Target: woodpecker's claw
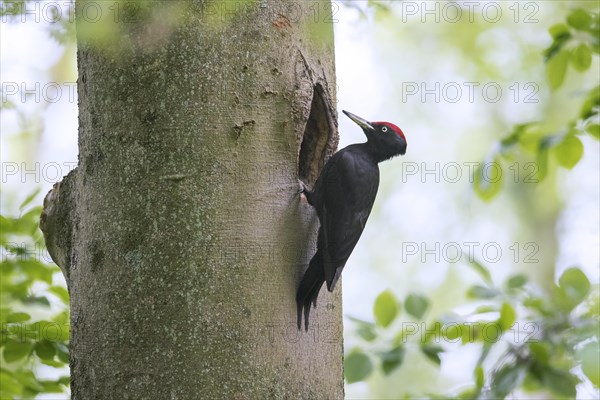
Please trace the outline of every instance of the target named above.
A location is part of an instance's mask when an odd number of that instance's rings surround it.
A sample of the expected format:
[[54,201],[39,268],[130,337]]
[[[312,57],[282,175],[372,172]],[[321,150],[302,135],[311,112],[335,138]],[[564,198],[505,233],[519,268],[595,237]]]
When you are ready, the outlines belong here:
[[308,204],[308,200],[305,194],[309,190],[305,187],[307,186],[300,180],[298,180],[299,188],[298,192],[297,193],[300,197],[300,202],[303,204]]
[[299,189],[297,193],[297,194],[301,194],[305,192],[307,189],[306,190],[306,185],[302,181],[298,179],[298,183]]

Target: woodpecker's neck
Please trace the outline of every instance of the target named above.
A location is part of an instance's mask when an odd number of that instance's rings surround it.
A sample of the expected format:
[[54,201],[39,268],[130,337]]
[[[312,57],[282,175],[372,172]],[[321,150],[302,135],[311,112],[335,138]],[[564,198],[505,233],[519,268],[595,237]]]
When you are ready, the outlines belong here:
[[400,151],[396,148],[385,143],[382,143],[370,137],[367,142],[363,144],[363,148],[366,153],[372,158],[374,162],[379,163],[386,160],[390,159],[396,156],[400,155]]

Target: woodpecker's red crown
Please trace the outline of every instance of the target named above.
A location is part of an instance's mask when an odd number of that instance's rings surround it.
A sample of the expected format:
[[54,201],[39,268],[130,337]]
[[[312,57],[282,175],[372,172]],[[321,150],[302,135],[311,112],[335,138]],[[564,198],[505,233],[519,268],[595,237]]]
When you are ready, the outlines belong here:
[[390,129],[400,137],[405,140],[406,140],[405,136],[401,129],[399,127],[392,123],[379,121],[380,122],[372,122],[372,125],[375,126],[380,127],[378,126],[387,127]]

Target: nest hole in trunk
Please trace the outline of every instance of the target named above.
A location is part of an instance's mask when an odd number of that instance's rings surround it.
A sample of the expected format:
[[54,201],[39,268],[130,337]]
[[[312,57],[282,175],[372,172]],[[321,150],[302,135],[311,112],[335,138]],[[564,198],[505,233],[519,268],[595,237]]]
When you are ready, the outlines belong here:
[[317,179],[318,175],[326,160],[328,145],[334,134],[332,126],[332,122],[328,107],[324,95],[324,89],[320,84],[316,84],[313,89],[313,95],[308,119],[304,130],[300,147],[298,165],[298,175],[300,180],[312,187]]

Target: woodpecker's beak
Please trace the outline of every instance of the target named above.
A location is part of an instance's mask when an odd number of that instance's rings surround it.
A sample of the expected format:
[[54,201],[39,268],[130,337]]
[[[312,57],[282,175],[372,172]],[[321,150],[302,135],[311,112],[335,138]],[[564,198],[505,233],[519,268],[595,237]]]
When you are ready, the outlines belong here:
[[344,114],[346,114],[350,119],[361,127],[361,128],[369,130],[374,130],[373,126],[369,122],[362,118],[347,111],[343,110],[342,110]]

